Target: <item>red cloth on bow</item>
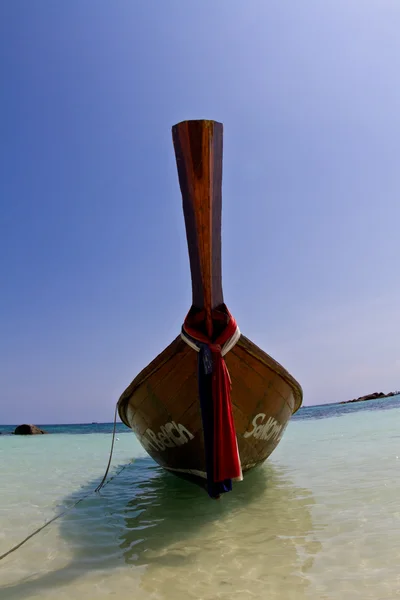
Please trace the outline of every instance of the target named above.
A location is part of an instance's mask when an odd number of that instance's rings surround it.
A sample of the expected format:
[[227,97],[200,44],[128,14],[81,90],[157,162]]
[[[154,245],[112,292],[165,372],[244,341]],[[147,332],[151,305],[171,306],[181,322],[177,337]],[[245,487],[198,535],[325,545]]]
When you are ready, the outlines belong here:
[[231,403],[231,381],[225,361],[221,353],[222,347],[233,335],[236,331],[237,327],[236,321],[226,308],[223,314],[219,313],[223,319],[228,321],[222,332],[216,339],[212,340],[196,328],[196,324],[204,323],[205,319],[204,310],[194,316],[187,316],[184,325],[184,330],[193,338],[208,345],[212,354],[213,369],[212,374],[212,390],[214,425],[213,440],[213,478],[216,483],[229,479],[242,479],[242,473]]

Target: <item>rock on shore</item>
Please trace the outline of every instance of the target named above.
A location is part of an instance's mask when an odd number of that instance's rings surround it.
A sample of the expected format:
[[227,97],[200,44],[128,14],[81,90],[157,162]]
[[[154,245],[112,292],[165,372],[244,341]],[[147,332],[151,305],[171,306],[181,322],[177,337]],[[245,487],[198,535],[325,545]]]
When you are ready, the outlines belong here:
[[16,435],[27,435],[42,434],[46,434],[47,432],[41,429],[34,425],[30,424],[23,424],[18,426],[17,426],[14,431],[15,436]]

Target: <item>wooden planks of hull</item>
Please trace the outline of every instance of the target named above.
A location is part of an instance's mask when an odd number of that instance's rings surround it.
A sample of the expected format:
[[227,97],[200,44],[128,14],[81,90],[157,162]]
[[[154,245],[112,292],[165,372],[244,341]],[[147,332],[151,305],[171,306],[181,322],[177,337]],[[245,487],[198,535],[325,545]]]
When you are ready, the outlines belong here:
[[[158,464],[174,472],[206,478],[204,443],[200,406],[198,397],[197,354],[178,337],[147,367],[133,381],[119,399],[119,414],[122,421],[135,432],[143,447]],[[239,451],[243,473],[265,461],[278,444],[291,416],[301,406],[302,394],[300,386],[283,367],[241,334],[238,344],[225,356],[232,383],[231,397]]]

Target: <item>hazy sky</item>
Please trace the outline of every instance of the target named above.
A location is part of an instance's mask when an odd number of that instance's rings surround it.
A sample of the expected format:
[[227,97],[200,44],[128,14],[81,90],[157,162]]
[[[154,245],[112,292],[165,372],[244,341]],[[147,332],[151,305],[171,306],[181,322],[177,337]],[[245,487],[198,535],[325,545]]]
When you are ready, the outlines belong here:
[[177,335],[191,300],[190,273],[170,126],[184,119],[207,118],[224,122],[223,273],[225,300],[244,333],[279,361],[303,384],[305,404],[339,401],[370,392],[400,389],[400,281],[398,263],[400,220],[400,3],[396,0],[273,1],[93,0],[3,0],[0,4],[0,423],[111,421],[116,400],[135,375]]

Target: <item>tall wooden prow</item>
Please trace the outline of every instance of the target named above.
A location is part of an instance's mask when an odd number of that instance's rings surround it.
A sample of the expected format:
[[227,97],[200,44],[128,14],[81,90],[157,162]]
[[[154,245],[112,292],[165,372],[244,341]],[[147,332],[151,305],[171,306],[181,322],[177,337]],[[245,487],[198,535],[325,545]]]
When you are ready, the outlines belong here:
[[179,123],[172,128],[173,139],[183,206],[190,263],[192,286],[192,312],[204,311],[206,331],[209,338],[213,337],[214,332],[213,315],[212,311],[223,304],[221,261],[221,231],[222,183],[223,124],[208,120],[191,120]]

